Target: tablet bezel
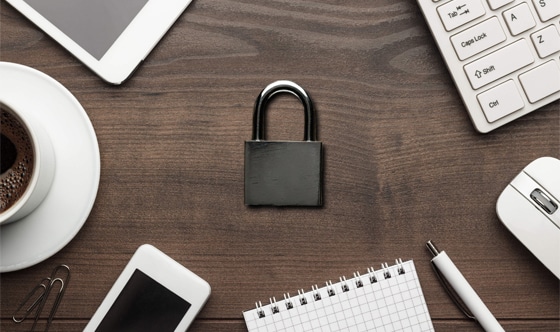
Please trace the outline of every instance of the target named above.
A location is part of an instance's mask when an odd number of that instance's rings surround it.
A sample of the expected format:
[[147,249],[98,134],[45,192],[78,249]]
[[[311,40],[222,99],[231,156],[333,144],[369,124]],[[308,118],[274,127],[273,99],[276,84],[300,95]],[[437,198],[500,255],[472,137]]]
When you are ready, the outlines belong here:
[[123,83],[146,57],[187,7],[193,0],[179,0],[167,1],[149,0],[125,29],[99,61],[93,56],[23,0],[5,0],[71,53],[105,81],[117,85]]
[[211,292],[211,287],[207,282],[156,248],[151,245],[146,244],[139,247],[118,278],[85,328],[83,332],[92,332],[96,330],[129,280],[137,269],[139,270],[186,301],[191,305],[175,329],[175,331],[185,331],[205,304]]

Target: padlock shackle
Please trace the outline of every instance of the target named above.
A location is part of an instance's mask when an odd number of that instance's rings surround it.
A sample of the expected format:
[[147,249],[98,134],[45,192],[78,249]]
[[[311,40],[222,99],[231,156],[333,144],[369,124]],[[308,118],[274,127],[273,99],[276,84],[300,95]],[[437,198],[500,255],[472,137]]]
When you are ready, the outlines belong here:
[[280,80],[270,84],[262,90],[256,100],[254,108],[253,127],[253,135],[252,139],[256,141],[265,140],[265,116],[264,112],[269,101],[273,96],[279,93],[289,93],[296,96],[302,103],[304,107],[304,141],[315,141],[315,121],[312,102],[305,90],[295,83],[287,80]]

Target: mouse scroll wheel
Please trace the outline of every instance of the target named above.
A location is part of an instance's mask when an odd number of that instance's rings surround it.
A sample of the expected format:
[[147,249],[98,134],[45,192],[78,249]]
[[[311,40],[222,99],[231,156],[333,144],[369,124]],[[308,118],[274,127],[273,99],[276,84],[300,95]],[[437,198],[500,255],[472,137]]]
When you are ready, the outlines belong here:
[[544,210],[549,214],[553,214],[558,208],[558,205],[547,196],[544,192],[537,188],[531,192],[530,197]]

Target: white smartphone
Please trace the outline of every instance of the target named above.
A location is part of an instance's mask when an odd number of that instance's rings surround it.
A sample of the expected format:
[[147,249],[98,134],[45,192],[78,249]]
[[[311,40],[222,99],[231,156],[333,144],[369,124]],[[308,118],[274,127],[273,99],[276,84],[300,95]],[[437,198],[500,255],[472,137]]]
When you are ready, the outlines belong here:
[[94,0],[5,0],[69,51],[94,72],[107,82],[114,84],[120,84],[127,79],[144,59],[186,8],[192,0]]
[[161,332],[186,331],[209,297],[211,292],[211,287],[207,282],[165,254],[154,247],[146,244],[139,247],[114,284],[83,331],[90,332],[114,332],[121,331],[150,332],[154,331]]

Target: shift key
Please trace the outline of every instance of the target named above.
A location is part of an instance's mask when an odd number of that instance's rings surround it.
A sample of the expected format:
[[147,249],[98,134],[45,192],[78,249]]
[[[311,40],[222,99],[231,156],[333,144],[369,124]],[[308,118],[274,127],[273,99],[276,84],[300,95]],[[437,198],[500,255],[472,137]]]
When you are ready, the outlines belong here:
[[526,66],[534,62],[534,58],[526,41],[522,39],[511,44],[481,58],[464,66],[465,72],[473,88],[477,89],[501,78]]

